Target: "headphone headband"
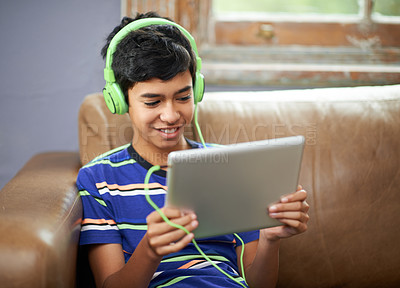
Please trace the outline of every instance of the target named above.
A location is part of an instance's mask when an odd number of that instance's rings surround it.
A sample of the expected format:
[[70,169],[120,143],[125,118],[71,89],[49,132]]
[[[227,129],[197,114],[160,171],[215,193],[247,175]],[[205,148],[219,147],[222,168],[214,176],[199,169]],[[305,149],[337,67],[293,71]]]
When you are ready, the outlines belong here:
[[195,54],[199,59],[197,46],[193,36],[184,28],[178,24],[174,22],[161,18],[146,18],[144,19],[135,20],[124,27],[114,36],[109,45],[106,56],[106,67],[111,69],[111,64],[113,59],[113,55],[115,52],[118,44],[131,32],[148,26],[155,25],[169,25],[177,27],[185,36],[189,41],[192,48]]
[[106,103],[112,113],[123,114],[128,111],[128,106],[125,100],[125,98],[118,84],[116,83],[114,71],[112,69],[113,56],[119,43],[130,33],[141,28],[153,25],[169,25],[177,27],[188,40],[196,57],[196,75],[194,91],[194,95],[195,103],[200,102],[202,99],[204,91],[204,77],[200,72],[202,64],[201,59],[198,54],[197,46],[193,37],[185,28],[174,22],[161,18],[146,18],[133,21],[121,29],[112,39],[107,50],[105,67],[104,72],[104,77],[106,81],[106,85],[103,92]]

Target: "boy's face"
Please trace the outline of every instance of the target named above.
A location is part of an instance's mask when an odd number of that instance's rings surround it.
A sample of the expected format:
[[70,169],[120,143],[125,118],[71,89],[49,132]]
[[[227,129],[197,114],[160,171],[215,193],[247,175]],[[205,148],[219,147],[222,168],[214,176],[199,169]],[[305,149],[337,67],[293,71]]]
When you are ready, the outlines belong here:
[[184,127],[190,124],[194,113],[194,105],[192,79],[190,72],[186,71],[167,81],[163,81],[157,78],[137,83],[128,91],[129,101],[129,112],[134,132],[133,145],[139,154],[150,155],[149,153],[168,153],[172,151],[187,148],[187,144],[184,138]]

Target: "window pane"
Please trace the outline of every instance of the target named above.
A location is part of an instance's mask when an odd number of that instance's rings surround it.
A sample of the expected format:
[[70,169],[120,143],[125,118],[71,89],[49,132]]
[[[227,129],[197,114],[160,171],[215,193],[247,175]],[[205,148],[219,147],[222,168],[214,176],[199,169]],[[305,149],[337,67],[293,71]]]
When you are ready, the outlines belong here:
[[373,9],[373,13],[375,14],[387,16],[400,16],[400,0],[375,0],[374,8]]
[[[214,0],[214,11],[218,14],[233,12],[252,12],[275,13],[301,13],[324,14],[358,14],[358,0],[336,0],[332,1],[328,0],[279,0],[281,1],[273,0],[245,0],[241,1],[223,0]],[[392,0],[392,2],[398,2],[399,0]]]

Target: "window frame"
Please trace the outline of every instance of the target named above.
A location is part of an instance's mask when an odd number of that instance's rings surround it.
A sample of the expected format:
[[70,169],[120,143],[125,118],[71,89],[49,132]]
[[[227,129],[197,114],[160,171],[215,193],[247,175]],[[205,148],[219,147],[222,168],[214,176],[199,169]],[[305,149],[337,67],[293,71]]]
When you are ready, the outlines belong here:
[[[327,46],[331,47],[340,46],[357,46],[361,48],[390,47],[400,47],[400,17],[394,17],[388,16],[376,17],[372,16],[374,0],[361,0],[359,14],[357,15],[304,15],[292,14],[278,15],[263,13],[244,13],[221,16],[214,15],[215,37],[211,38],[217,40],[212,44],[219,45],[291,45],[314,46]],[[330,38],[325,36],[330,34]]]
[[[373,0],[362,0],[362,9],[357,16],[315,18],[293,17],[268,17],[246,19],[246,15],[232,19],[215,15],[212,10],[212,0],[159,0],[155,1],[135,0],[121,0],[122,15],[134,16],[134,12],[154,10],[173,19],[190,31],[195,38],[203,61],[203,72],[209,85],[265,85],[277,87],[309,87],[375,85],[400,83],[400,17],[373,17]],[[169,9],[166,14],[167,5]]]

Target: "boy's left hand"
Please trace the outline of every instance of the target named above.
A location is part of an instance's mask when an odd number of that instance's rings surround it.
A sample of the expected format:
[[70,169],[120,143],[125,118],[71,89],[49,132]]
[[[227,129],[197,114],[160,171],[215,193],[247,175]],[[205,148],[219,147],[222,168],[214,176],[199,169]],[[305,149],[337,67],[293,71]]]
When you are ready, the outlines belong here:
[[297,191],[281,198],[280,202],[274,204],[268,208],[269,216],[278,220],[284,224],[283,226],[272,227],[260,230],[261,235],[268,240],[272,241],[290,237],[305,232],[307,229],[307,223],[310,219],[308,214],[309,206],[307,202],[306,203],[307,193],[299,184]]

